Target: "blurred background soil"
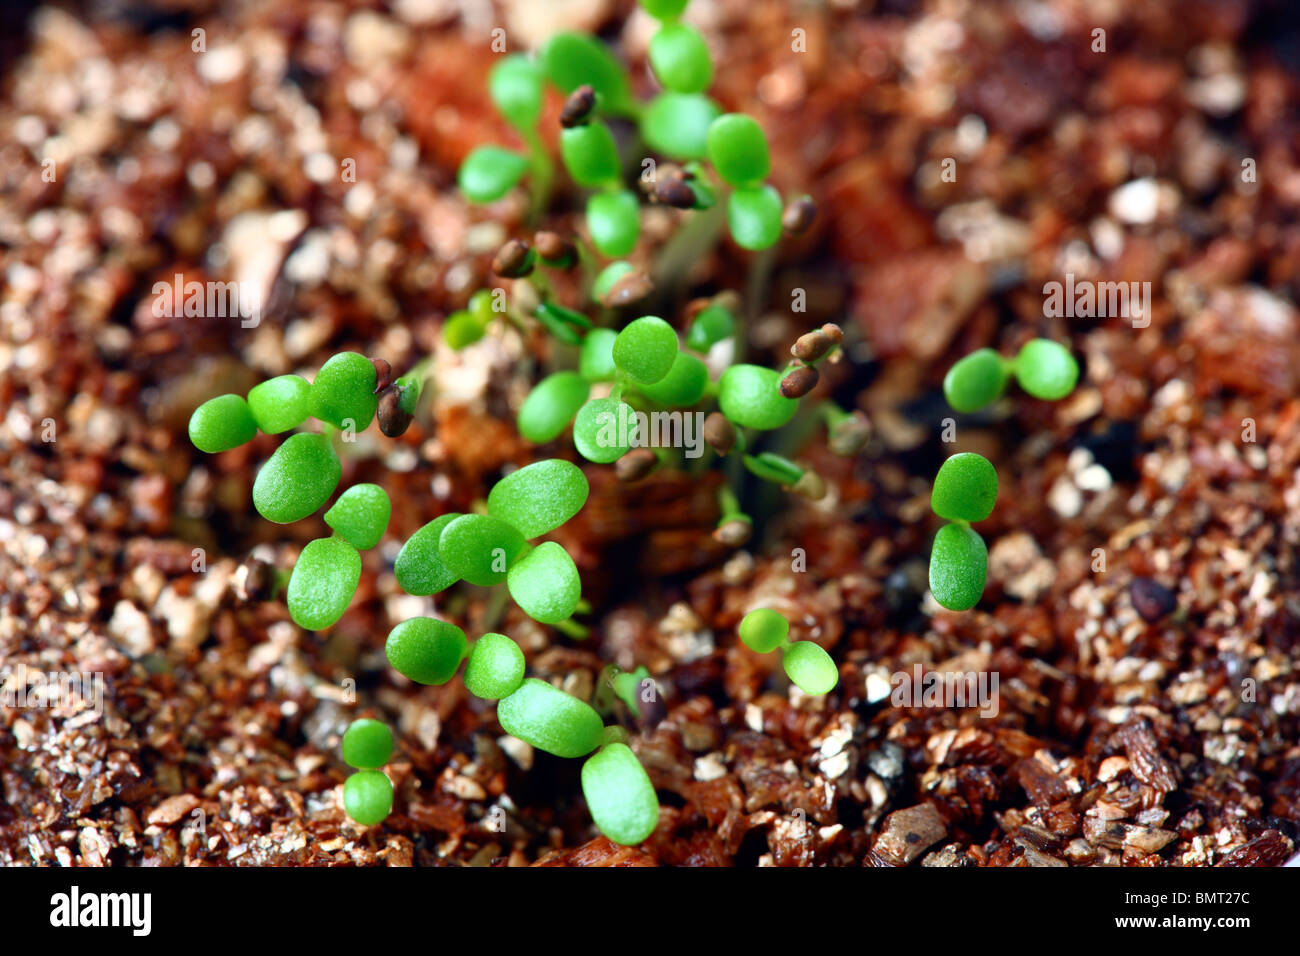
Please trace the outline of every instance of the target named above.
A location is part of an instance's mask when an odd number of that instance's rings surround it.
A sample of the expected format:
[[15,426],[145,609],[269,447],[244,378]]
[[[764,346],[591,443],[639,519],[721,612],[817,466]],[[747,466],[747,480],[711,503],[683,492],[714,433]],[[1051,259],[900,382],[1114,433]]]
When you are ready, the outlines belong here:
[[[572,451],[567,439],[535,450],[516,435],[512,418],[533,380],[561,360],[546,341],[503,331],[458,354],[440,344],[441,321],[488,281],[491,252],[523,229],[523,196],[475,209],[454,191],[455,168],[474,145],[517,142],[486,98],[492,29],[504,27],[511,50],[532,49],[558,27],[595,30],[625,58],[641,95],[654,92],[644,56],[654,23],[629,2],[115,2],[6,8],[0,150],[0,671],[103,673],[105,707],[0,707],[0,863],[99,864],[1278,865],[1300,837],[1300,592],[1294,550],[1300,530],[1300,224],[1299,29],[1288,3],[1074,0],[777,3],[766,0],[693,0],[687,18],[704,32],[718,65],[712,96],[759,119],[772,143],[774,184],[816,197],[821,211],[811,235],[782,245],[764,284],[751,256],[725,243],[693,264],[658,305],[680,328],[686,299],[732,287],[747,294],[749,360],[777,364],[797,334],[828,320],[846,327],[846,355],[817,389],[869,414],[874,438],[856,460],[832,457],[816,429],[788,452],[818,469],[831,488],[820,503],[746,490],[762,532],[738,553],[713,542],[715,479],[665,472],[630,487],[593,465],[589,505],[556,535],[582,570],[592,636],[578,643],[509,610],[501,628],[526,648],[531,673],[587,695],[605,664],[649,667],[664,697],[633,743],[661,795],[661,826],[642,848],[617,848],[595,834],[580,795],[578,767],[503,738],[491,708],[461,687],[416,688],[385,665],[383,639],[398,620],[435,610],[477,635],[490,612],[486,593],[465,588],[430,599],[404,596],[391,574],[399,543],[438,513],[470,509],[505,468]],[[344,348],[385,358],[399,372],[432,354],[436,396],[401,440],[364,433],[345,462],[343,483],[378,481],[395,503],[388,539],[370,553],[350,612],[328,633],[304,633],[265,592],[268,564],[286,571],[322,520],[275,527],[250,508],[251,479],[278,439],[207,457],[188,444],[184,423],[200,401],[290,370],[309,375]],[[926,600],[930,481],[941,459],[960,449],[986,454],[1002,476],[998,509],[980,528],[990,546],[990,586],[976,611],[952,615]],[[1069,343],[1085,369],[1076,393],[1054,405],[1016,394],[942,438],[942,375],[958,356],[984,345],[1009,353],[1038,334]],[[341,810],[338,734],[364,712],[398,729],[395,813],[376,828],[357,827]],[[827,699],[807,699],[734,637],[741,615],[772,606],[835,656],[842,682]],[[257,283],[270,305],[255,329],[227,317],[155,317],[151,288],[176,276]],[[931,671],[997,671],[1000,712],[891,706],[889,675],[918,664]],[[1152,283],[1151,320],[1044,317],[1042,288],[1065,278]],[[683,213],[652,207],[634,261],[648,264]],[[560,191],[548,223],[577,229],[575,194]]]

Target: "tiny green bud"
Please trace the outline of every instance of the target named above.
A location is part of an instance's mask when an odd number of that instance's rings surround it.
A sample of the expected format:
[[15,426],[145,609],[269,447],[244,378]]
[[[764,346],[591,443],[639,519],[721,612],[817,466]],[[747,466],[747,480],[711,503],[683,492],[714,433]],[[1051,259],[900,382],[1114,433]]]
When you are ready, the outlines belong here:
[[708,369],[700,359],[685,352],[678,352],[667,374],[657,382],[639,387],[642,393],[652,400],[671,407],[685,407],[693,405],[702,397],[709,383]]
[[962,413],[973,413],[986,407],[1003,394],[1007,379],[1007,366],[999,354],[991,348],[982,348],[958,360],[949,370],[944,379],[943,390],[949,405],[956,411]]
[[694,28],[682,23],[672,23],[663,25],[652,39],[649,48],[649,61],[656,76],[665,88],[674,92],[687,94],[700,93],[708,88],[713,79],[713,66],[708,48],[703,38]]
[[696,352],[707,353],[714,344],[733,335],[735,326],[735,319],[731,312],[723,306],[715,303],[705,307],[695,317],[686,336],[686,346]]
[[780,239],[782,210],[780,194],[769,184],[736,188],[729,198],[727,211],[729,229],[734,240],[743,248],[751,250],[765,249],[776,243]]
[[564,548],[555,542],[547,541],[542,543],[514,563],[508,571],[507,584],[511,596],[528,615],[540,623],[555,624],[568,619],[573,613],[581,596],[581,581],[573,561]]
[[504,582],[509,569],[526,549],[525,539],[513,525],[488,515],[470,514],[459,517],[446,526],[439,540],[439,554],[444,565],[452,572],[470,583],[482,586],[491,586]]
[[476,147],[466,158],[458,171],[458,186],[468,199],[474,203],[485,204],[499,199],[520,181],[528,169],[529,163],[526,157],[493,145]]
[[593,243],[602,254],[613,258],[628,255],[635,247],[640,232],[640,206],[634,193],[628,190],[595,194],[588,200],[586,217]]
[[620,162],[614,139],[607,125],[599,120],[585,125],[564,129],[561,134],[561,157],[574,182],[583,187],[596,187],[606,185],[617,181],[620,173]]
[[735,424],[743,428],[769,430],[781,427],[791,419],[798,407],[798,402],[780,395],[780,374],[773,369],[747,364],[738,364],[726,369],[719,382],[718,401],[722,413]]
[[543,77],[540,69],[523,55],[511,54],[502,59],[494,66],[489,75],[489,91],[493,101],[504,117],[517,129],[526,130],[536,125],[542,108],[543,88]]
[[551,441],[561,434],[589,396],[590,385],[580,374],[570,371],[561,371],[552,374],[538,382],[522,404],[517,419],[518,432],[527,440],[539,444]]
[[587,460],[603,464],[611,463],[619,458],[629,450],[636,425],[633,409],[622,401],[611,398],[589,400],[579,411],[574,420],[573,433],[576,448]]
[[654,150],[676,160],[699,159],[706,155],[708,128],[721,112],[718,106],[704,94],[666,91],[655,98],[643,112],[640,124],[642,134],[648,145]]
[[579,374],[587,381],[592,383],[610,381],[614,379],[617,372],[613,357],[613,347],[618,335],[613,329],[598,328],[590,331],[584,339],[579,360]]

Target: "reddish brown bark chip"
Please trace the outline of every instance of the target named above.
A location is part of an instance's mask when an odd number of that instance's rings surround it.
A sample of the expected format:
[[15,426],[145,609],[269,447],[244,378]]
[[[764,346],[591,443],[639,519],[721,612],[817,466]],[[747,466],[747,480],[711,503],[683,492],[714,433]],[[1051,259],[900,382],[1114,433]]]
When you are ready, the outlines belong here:
[[1241,846],[1234,849],[1222,858],[1219,865],[1226,867],[1278,866],[1286,861],[1294,849],[1293,841],[1278,830],[1271,829]]
[[883,829],[872,847],[873,854],[887,865],[906,866],[921,855],[928,848],[947,834],[947,826],[933,804],[927,803],[892,813],[886,818]]

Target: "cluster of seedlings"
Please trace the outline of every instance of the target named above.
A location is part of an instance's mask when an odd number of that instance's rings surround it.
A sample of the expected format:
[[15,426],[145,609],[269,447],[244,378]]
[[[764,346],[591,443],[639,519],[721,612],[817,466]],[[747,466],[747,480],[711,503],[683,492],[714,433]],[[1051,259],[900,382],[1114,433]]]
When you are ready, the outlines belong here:
[[[931,502],[933,513],[949,521],[937,533],[930,558],[929,579],[931,592],[938,604],[951,610],[962,611],[972,608],[982,596],[987,576],[987,545],[970,524],[990,517],[996,502],[999,482],[993,465],[980,455],[968,452],[949,457],[941,466],[933,484]],[[1014,358],[1005,358],[991,348],[979,349],[956,362],[945,377],[943,388],[948,404],[959,413],[972,413],[982,410],[1001,397],[1010,378],[1014,377],[1026,393],[1042,400],[1060,400],[1075,388],[1080,370],[1076,360],[1063,345],[1043,338],[1027,342]]]
[[[745,471],[814,499],[826,493],[821,477],[779,454],[756,447],[762,435],[786,426],[819,380],[819,363],[841,359],[842,330],[830,323],[799,337],[783,370],[739,362],[724,367],[714,347],[729,339],[744,348],[738,296],[726,292],[690,303],[684,336],[658,315],[641,315],[617,330],[605,325],[613,309],[636,304],[654,290],[648,275],[625,260],[640,236],[641,198],[627,186],[610,121],[632,122],[647,146],[674,162],[650,163],[641,190],[651,201],[704,215],[723,202],[732,238],[744,249],[763,249],[808,227],[815,210],[807,196],[785,206],[767,179],[771,161],[762,131],[750,116],[723,113],[706,95],[714,69],[702,37],[679,19],[687,0],[640,0],[661,23],[650,47],[650,67],[664,90],[647,104],[634,101],[625,70],[594,37],[564,32],[551,40],[536,59],[508,55],[491,71],[491,98],[528,146],[526,155],[490,145],[473,151],[459,170],[459,187],[472,202],[492,203],[528,176],[535,217],[545,211],[556,171],[537,131],[547,82],[566,94],[560,143],[563,166],[576,185],[587,190],[586,237],[538,230],[529,242],[511,239],[494,257],[493,271],[528,286],[510,305],[501,289],[481,289],[443,323],[443,339],[456,350],[479,340],[497,318],[521,327],[530,317],[571,354],[576,368],[553,371],[536,384],[518,411],[518,432],[536,445],[556,441],[571,426],[575,451],[589,462],[614,465],[620,479],[638,481],[676,454],[644,433],[648,415],[700,416],[702,441],[719,458],[737,452],[731,482]],[[495,702],[502,730],[554,756],[586,759],[581,776],[584,795],[598,829],[616,843],[639,844],[659,820],[656,792],[614,715],[642,719],[655,685],[643,666],[628,674],[607,667],[589,703],[526,674],[525,654],[509,636],[488,632],[471,644],[457,625],[431,617],[414,617],[393,627],[384,646],[389,665],[417,685],[443,685],[465,664],[463,680],[471,694]],[[331,500],[341,479],[340,446],[375,421],[390,438],[403,434],[416,412],[428,361],[394,381],[388,362],[347,351],[329,358],[312,382],[294,374],[275,377],[242,396],[225,394],[200,405],[189,423],[190,440],[203,452],[220,453],[265,434],[292,432],[315,418],[321,429],[290,434],[257,473],[252,494],[256,510],[271,522],[288,523],[309,517]],[[445,513],[422,527],[404,543],[393,566],[397,582],[409,595],[435,595],[462,581],[481,588],[503,586],[526,615],[578,638],[587,632],[572,616],[585,608],[578,568],[560,544],[534,541],[577,515],[589,496],[586,476],[570,461],[551,457],[511,472],[494,484],[480,513]],[[337,623],[355,594],[361,571],[360,551],[375,547],[387,532],[391,501],[378,484],[346,488],[323,515],[333,534],[306,544],[290,576],[286,598],[292,620],[317,631]],[[931,560],[931,588],[940,605],[959,610],[975,606],[984,587],[987,557],[983,540],[969,525],[990,516],[998,491],[993,466],[979,455],[961,454],[946,461],[933,484],[933,511],[950,522],[938,532]],[[1031,396],[1060,399],[1072,389],[1079,371],[1068,350],[1038,339],[1009,360],[986,348],[957,362],[943,383],[946,397],[956,411],[974,412],[998,398],[1013,375]],[[359,824],[376,825],[392,811],[393,786],[381,769],[392,756],[393,734],[381,721],[356,720],[343,736],[342,758],[356,770],[344,783],[344,809]],[[809,695],[829,694],[839,681],[835,662],[816,642],[788,640],[789,623],[777,612],[761,608],[742,619],[738,636],[757,653],[780,651],[788,679]],[[851,457],[864,447],[870,431],[865,415],[822,400],[817,407],[832,452]],[[583,269],[585,300],[606,308],[600,322],[555,301],[543,269]],[[750,539],[753,523],[729,482],[720,488],[717,539],[733,547]],[[598,267],[597,255],[616,259]]]

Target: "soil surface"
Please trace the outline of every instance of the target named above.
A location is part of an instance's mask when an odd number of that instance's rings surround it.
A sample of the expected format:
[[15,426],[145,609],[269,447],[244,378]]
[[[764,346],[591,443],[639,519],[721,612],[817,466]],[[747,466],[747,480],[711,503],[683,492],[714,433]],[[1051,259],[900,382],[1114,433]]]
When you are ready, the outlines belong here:
[[[402,0],[374,10],[317,0],[165,6],[126,1],[38,9],[25,36],[7,40],[0,132],[0,674],[33,690],[33,700],[0,708],[0,863],[24,865],[1280,865],[1300,839],[1300,586],[1294,552],[1300,532],[1300,132],[1297,28],[1282,4],[1163,0],[1138,3],[694,0],[690,15],[715,50],[715,99],[758,118],[773,145],[773,181],[785,195],[810,192],[820,208],[813,230],[763,262],[723,241],[656,290],[658,310],[682,328],[688,299],[732,288],[746,295],[748,359],[778,366],[797,335],[830,320],[846,328],[845,353],[813,393],[867,412],[874,437],[855,459],[834,457],[815,427],[785,451],[818,470],[830,489],[820,502],[745,488],[759,532],[739,551],[713,541],[720,470],[619,483],[611,467],[586,465],[592,499],[556,536],[581,568],[591,636],[578,642],[464,585],[432,599],[404,596],[391,571],[400,542],[439,513],[470,510],[506,468],[574,452],[568,438],[534,449],[516,434],[513,416],[532,382],[567,358],[539,334],[500,331],[459,354],[441,344],[442,320],[486,283],[494,250],[524,230],[525,196],[469,207],[454,189],[455,168],[474,145],[517,142],[486,98],[492,28],[504,25],[513,49],[534,46],[555,24],[597,30],[628,61],[639,94],[654,91],[644,58],[653,23],[627,1],[460,3]],[[364,432],[345,459],[343,483],[380,482],[395,504],[388,537],[365,556],[359,594],[335,628],[306,633],[267,592],[324,522],[270,525],[251,509],[250,484],[278,438],[208,457],[190,446],[184,424],[200,401],[290,370],[309,375],[343,349],[385,358],[398,373],[431,355],[437,394],[401,439]],[[530,673],[586,696],[607,664],[650,669],[662,699],[632,737],[663,804],[658,831],[640,848],[619,848],[597,835],[581,798],[579,765],[520,747],[461,683],[417,688],[386,666],[383,638],[397,621],[434,610],[476,635],[494,624],[525,647]],[[975,611],[947,613],[926,596],[930,481],[945,456],[966,449],[992,459],[1002,480],[996,511],[978,527],[989,544],[989,587]],[[1084,366],[1078,389],[1059,404],[1018,393],[945,432],[942,375],[960,355],[987,345],[1009,355],[1035,335],[1067,342]],[[359,715],[380,716],[397,730],[395,811],[382,826],[359,827],[342,812],[339,733]],[[841,669],[837,690],[817,700],[790,688],[776,661],[738,643],[735,624],[760,605],[790,617],[793,637],[821,642]],[[261,321],[156,315],[154,286],[177,275],[261,283],[269,296]],[[1070,281],[1151,283],[1146,316],[1048,315],[1044,284]],[[996,713],[891,699],[897,673],[997,675]],[[39,705],[41,677],[101,674],[103,701]],[[634,261],[648,264],[685,212],[652,207]],[[546,224],[572,232],[579,198],[561,189]],[[561,101],[553,97],[543,126],[554,144]]]

